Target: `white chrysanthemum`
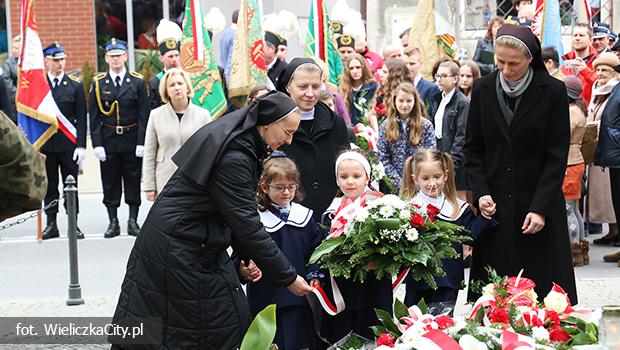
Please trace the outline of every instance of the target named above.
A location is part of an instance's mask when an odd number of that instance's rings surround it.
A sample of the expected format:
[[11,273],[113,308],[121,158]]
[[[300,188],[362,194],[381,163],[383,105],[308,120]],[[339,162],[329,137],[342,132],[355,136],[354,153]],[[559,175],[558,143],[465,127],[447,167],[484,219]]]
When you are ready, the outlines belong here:
[[385,169],[381,162],[376,162],[378,163],[373,164],[372,168],[373,170],[373,177],[376,179],[381,179],[385,177],[386,176]]
[[549,332],[543,327],[538,326],[532,328],[532,336],[535,340],[544,341],[549,341]]
[[404,209],[400,211],[399,218],[402,220],[409,220],[411,216],[412,215],[410,211],[406,209]]
[[413,242],[413,241],[417,240],[419,236],[418,231],[416,228],[411,228],[407,230],[405,235],[407,239],[408,240]]
[[368,210],[362,207],[363,208],[358,208],[355,213],[354,220],[355,221],[359,222],[363,222],[368,218],[370,214]]
[[390,206],[384,206],[379,209],[379,213],[382,217],[387,218],[392,217],[394,213],[394,209]]

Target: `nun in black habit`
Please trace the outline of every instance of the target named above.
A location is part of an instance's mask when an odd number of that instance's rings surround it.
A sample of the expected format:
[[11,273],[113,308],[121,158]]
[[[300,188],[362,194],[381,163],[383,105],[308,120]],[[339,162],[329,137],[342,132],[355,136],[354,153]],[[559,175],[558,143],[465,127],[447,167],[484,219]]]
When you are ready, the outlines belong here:
[[294,58],[281,73],[276,86],[277,90],[287,94],[294,100],[300,110],[301,118],[300,128],[294,134],[292,143],[281,147],[288,157],[294,160],[301,174],[301,184],[306,198],[301,204],[313,210],[315,221],[320,222],[322,213],[326,210],[335,196],[338,189],[334,172],[335,161],[339,153],[350,148],[347,128],[342,118],[336,115],[329,107],[319,100],[320,91],[322,84],[322,70],[311,58]]
[[[466,168],[473,193],[474,203],[485,217],[493,216],[500,224],[496,230],[485,235],[474,249],[471,266],[470,280],[486,280],[485,266],[491,266],[501,275],[515,276],[523,269],[523,276],[534,280],[537,285],[535,290],[542,300],[547,294],[554,282],[564,288],[573,304],[577,303],[577,297],[567,229],[566,211],[562,187],[568,156],[570,132],[568,102],[564,84],[548,74],[542,61],[540,42],[530,29],[511,25],[505,25],[498,29],[495,47],[498,70],[474,82],[470,106],[464,151]],[[477,297],[470,292],[469,299]]]
[[[127,326],[144,324],[144,328],[154,330],[158,333],[153,345],[146,348],[177,349],[233,349],[238,348],[250,322],[250,312],[236,270],[226,250],[230,246],[258,264],[266,277],[279,286],[287,286],[290,291],[299,296],[307,294],[311,289],[297,273],[261,224],[254,195],[261,170],[261,160],[267,156],[269,151],[291,142],[292,135],[299,125],[299,112],[294,102],[287,95],[274,91],[258,99],[249,106],[234,112],[199,129],[172,158],[178,168],[153,205],[131,252],[113,323]],[[125,344],[118,338],[110,338],[114,349],[134,349],[137,345]]]

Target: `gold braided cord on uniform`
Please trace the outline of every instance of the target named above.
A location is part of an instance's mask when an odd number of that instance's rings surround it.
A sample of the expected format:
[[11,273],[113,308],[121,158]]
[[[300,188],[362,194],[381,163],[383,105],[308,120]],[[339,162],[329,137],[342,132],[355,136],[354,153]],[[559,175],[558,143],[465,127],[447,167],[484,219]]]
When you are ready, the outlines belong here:
[[99,81],[98,79],[95,79],[95,87],[96,97],[99,109],[102,113],[103,114],[108,117],[112,116],[112,115],[115,109],[116,111],[117,121],[117,125],[119,125],[120,121],[120,115],[119,111],[118,100],[116,100],[111,104],[110,109],[106,111],[103,106],[102,103],[100,94]]

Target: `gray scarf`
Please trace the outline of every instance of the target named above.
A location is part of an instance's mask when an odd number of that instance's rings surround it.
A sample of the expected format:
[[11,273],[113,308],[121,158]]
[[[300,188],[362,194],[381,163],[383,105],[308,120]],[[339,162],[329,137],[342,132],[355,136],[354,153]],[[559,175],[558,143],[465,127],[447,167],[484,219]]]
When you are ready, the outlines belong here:
[[[502,113],[508,125],[510,125],[513,119],[521,98],[521,96],[529,86],[533,77],[533,71],[532,67],[529,67],[527,72],[523,78],[516,82],[512,83],[506,81],[501,71],[498,73],[496,81],[496,90],[498,102]],[[510,109],[506,96],[510,98],[516,98],[514,110]]]

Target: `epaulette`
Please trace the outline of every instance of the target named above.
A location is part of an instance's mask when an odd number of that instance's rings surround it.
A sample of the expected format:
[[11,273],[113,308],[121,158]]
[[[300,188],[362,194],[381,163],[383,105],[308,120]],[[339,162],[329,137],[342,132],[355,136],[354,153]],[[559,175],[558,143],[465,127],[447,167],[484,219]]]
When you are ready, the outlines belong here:
[[81,83],[80,77],[79,79],[78,77],[71,75],[67,75],[69,79],[75,82],[80,83]]
[[104,72],[98,74],[93,77],[93,80],[100,80],[104,78],[107,74],[108,73]]
[[134,71],[130,71],[129,74],[134,77],[141,79],[143,79],[143,75],[139,73]]

